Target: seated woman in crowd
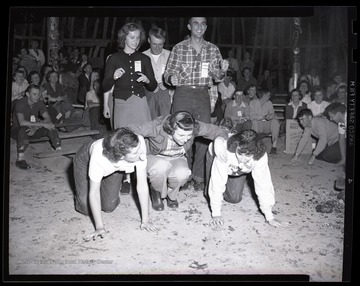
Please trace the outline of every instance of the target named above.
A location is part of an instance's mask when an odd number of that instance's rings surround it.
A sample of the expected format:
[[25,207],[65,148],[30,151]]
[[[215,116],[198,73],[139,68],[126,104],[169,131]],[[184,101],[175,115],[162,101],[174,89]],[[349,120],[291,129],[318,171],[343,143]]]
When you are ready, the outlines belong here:
[[51,71],[46,75],[47,83],[44,84],[43,89],[44,89],[43,96],[48,101],[49,107],[49,112],[52,119],[54,123],[61,123],[65,119],[70,117],[73,109],[72,104],[64,90],[63,86],[59,82],[59,74],[55,71]]
[[323,89],[320,87],[314,87],[313,90],[314,96],[314,100],[307,105],[308,107],[312,112],[313,116],[321,116],[323,113],[325,109],[329,104],[329,102],[323,100]]
[[308,82],[305,80],[301,80],[299,84],[299,90],[302,97],[302,102],[308,104],[314,99],[312,95],[310,90],[310,86]]
[[302,96],[299,90],[297,89],[293,89],[290,93],[290,102],[286,105],[285,110],[285,119],[296,119],[297,113],[303,109],[307,108],[307,105],[303,102],[302,101]]

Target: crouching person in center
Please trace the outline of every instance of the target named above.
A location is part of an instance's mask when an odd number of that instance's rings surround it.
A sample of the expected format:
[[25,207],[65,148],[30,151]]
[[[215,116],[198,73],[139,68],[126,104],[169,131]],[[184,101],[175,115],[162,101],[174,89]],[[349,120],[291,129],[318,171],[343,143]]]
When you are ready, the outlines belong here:
[[112,212],[120,203],[119,193],[122,185],[122,178],[125,173],[131,173],[136,171],[137,189],[141,210],[141,223],[140,228],[149,231],[158,230],[149,219],[149,191],[147,181],[146,167],[147,163],[146,154],[146,145],[143,137],[135,134],[131,131],[125,128],[120,128],[108,133],[105,137],[85,144],[78,150],[74,158],[74,174],[76,191],[75,194],[75,209],[86,216],[92,214],[95,226],[95,232],[85,237],[84,240],[88,241],[99,236],[103,238],[106,232],[102,218],[101,211],[108,212]]
[[191,148],[194,142],[194,138],[200,136],[214,141],[215,154],[222,160],[226,161],[226,147],[224,144],[228,136],[227,130],[215,125],[204,123],[200,121],[196,121],[190,113],[185,111],[179,111],[169,115],[159,117],[152,121],[143,124],[126,126],[132,131],[143,136],[147,141],[148,146],[147,167],[147,172],[150,183],[150,191],[153,209],[158,211],[164,210],[164,205],[162,199],[166,198],[168,207],[174,209],[178,208],[178,204],[177,198],[180,187],[186,183],[191,175],[191,171],[185,156],[187,151]]
[[241,201],[247,174],[251,173],[254,181],[255,191],[259,202],[260,208],[267,222],[271,225],[277,227],[284,227],[290,224],[275,219],[271,209],[275,203],[275,196],[274,189],[268,164],[268,158],[264,144],[261,139],[258,138],[257,133],[253,130],[243,130],[238,133],[231,135],[225,144],[227,149],[227,161],[223,162],[215,156],[210,143],[206,159],[206,171],[208,183],[208,192],[212,216],[210,224],[216,226],[225,224],[221,214],[221,208],[223,199],[227,202],[236,204]]

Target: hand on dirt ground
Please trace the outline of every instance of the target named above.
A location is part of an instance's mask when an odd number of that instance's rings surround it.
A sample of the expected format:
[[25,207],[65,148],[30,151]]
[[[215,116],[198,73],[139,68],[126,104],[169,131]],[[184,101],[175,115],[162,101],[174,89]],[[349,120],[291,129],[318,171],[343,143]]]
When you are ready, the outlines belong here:
[[220,226],[224,224],[224,218],[223,220],[222,216],[218,216],[214,217],[211,219],[209,224],[212,226]]
[[298,155],[294,155],[291,160],[291,162],[297,162],[298,160]]
[[314,162],[316,157],[315,155],[311,155],[310,159],[309,159],[307,164],[309,165],[313,165]]
[[153,231],[157,231],[159,230],[157,226],[156,226],[150,221],[146,222],[142,222],[140,226],[141,231],[142,230]]
[[345,159],[342,159],[336,164],[340,166],[345,166],[346,160]]
[[87,242],[91,241],[89,240],[94,240],[94,242],[99,235],[101,238],[105,238],[104,237],[106,233],[105,229],[98,229],[93,233],[84,237],[83,239]]
[[289,223],[280,221],[276,219],[271,219],[273,220],[269,220],[268,222],[271,226],[278,227],[289,227],[290,225]]

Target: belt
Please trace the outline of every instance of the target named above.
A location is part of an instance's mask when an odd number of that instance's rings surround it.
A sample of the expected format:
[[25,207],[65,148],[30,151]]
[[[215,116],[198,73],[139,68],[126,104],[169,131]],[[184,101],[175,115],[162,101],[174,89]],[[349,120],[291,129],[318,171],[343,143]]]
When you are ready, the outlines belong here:
[[209,89],[209,87],[207,86],[200,86],[192,85],[189,85],[185,86],[177,86],[181,88],[194,89],[202,90],[205,89]]

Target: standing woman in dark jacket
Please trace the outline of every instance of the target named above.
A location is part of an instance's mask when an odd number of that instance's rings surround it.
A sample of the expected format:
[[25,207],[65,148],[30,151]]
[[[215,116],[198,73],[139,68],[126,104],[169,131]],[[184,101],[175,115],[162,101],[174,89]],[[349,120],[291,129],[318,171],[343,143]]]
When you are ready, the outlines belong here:
[[103,83],[102,84],[104,92],[108,92],[114,85],[113,93],[114,103],[113,112],[110,112],[113,116],[114,129],[136,123],[136,124],[146,122],[151,120],[150,113],[145,94],[145,88],[149,91],[154,91],[157,86],[157,82],[155,78],[150,58],[137,50],[145,40],[145,32],[142,26],[136,23],[126,23],[118,32],[118,37],[119,51],[111,55],[108,59],[106,63]]

